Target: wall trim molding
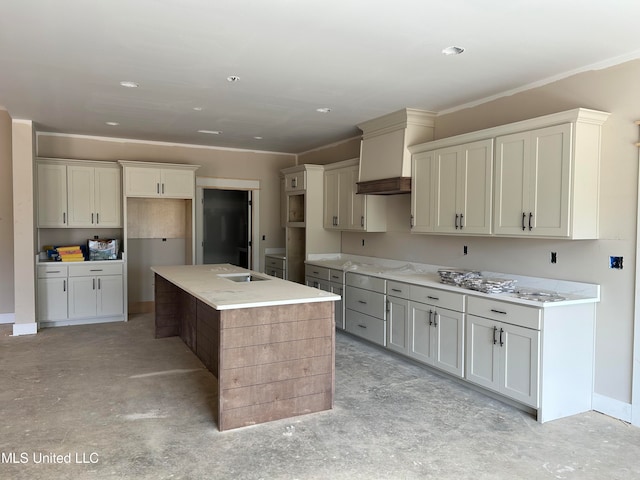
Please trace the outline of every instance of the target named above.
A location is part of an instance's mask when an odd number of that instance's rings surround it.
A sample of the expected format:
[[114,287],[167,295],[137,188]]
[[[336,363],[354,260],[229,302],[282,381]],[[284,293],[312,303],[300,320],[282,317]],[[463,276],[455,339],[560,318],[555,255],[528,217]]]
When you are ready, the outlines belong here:
[[[362,139],[362,135],[358,135],[342,140],[329,144],[317,147],[303,152],[299,152],[296,156],[299,156],[307,154],[313,152],[317,151],[322,150],[336,146],[352,141],[355,139]],[[296,160],[296,165],[298,164]]]
[[632,405],[597,393],[593,393],[592,398],[592,409],[599,412],[626,422],[631,422]]
[[4,314],[0,314],[0,324],[11,324],[15,323],[15,313],[2,313]]
[[[127,143],[153,145],[161,146],[193,148],[200,149],[255,153],[284,155],[297,157],[298,154],[281,152],[262,150],[244,149],[227,147],[203,145],[157,141],[124,138],[116,137],[109,137],[89,135],[73,134],[50,132],[46,132],[36,131],[36,140],[43,136],[77,138],[117,143]],[[39,156],[39,143],[37,140],[36,145],[36,156]]]
[[30,323],[14,323],[13,328],[13,336],[17,336],[26,335],[36,334],[38,329],[38,325],[35,321]]

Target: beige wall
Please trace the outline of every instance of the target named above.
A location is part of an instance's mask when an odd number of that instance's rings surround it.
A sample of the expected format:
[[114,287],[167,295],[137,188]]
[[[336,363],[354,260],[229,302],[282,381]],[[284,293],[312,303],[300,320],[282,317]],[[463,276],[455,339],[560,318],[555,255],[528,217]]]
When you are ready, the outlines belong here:
[[[638,128],[633,121],[640,119],[640,92],[637,82],[640,77],[640,61],[634,61],[603,70],[587,72],[538,88],[506,97],[481,105],[436,117],[436,139],[578,107],[584,107],[612,112],[603,129],[600,204],[600,241],[568,241],[415,235],[409,234],[410,197],[406,196],[389,197],[388,212],[389,232],[382,234],[343,234],[343,252],[450,266],[588,282],[601,284],[601,301],[597,308],[595,393],[627,404],[631,403],[636,235],[636,214],[638,178]],[[624,256],[624,270],[608,269],[609,255]],[[557,252],[558,264],[550,264],[550,251]],[[468,245],[469,255],[462,255],[464,245]],[[366,238],[365,247],[360,244]]]
[[284,230],[280,226],[280,187],[279,170],[296,164],[296,157],[292,155],[274,153],[212,148],[164,143],[65,135],[38,134],[38,157],[101,160],[107,161],[128,160],[193,164],[202,166],[196,171],[196,176],[260,181],[260,239],[265,235],[265,241],[260,241],[259,250],[261,259],[265,248],[285,247]]
[[13,235],[13,198],[12,175],[12,128],[11,119],[7,111],[0,110],[0,286],[0,315],[14,313],[14,291],[13,274],[14,270],[13,251],[14,246]]
[[360,147],[361,137],[356,137],[345,141],[326,146],[326,147],[305,152],[298,155],[298,164],[311,164],[324,165],[354,158],[359,158],[360,154]]

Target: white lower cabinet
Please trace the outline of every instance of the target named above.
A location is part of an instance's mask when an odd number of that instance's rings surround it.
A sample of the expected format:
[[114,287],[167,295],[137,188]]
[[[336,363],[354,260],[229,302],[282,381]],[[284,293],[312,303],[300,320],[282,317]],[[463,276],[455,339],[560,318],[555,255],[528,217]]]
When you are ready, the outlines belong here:
[[55,264],[38,266],[38,321],[42,324],[64,325],[86,321],[124,320],[124,294],[123,263],[109,264],[87,262],[77,264],[65,265]]
[[320,267],[312,264],[307,264],[305,267],[305,284],[309,286],[333,293],[340,296],[342,300],[334,302],[334,315],[336,328],[345,329],[344,318],[345,320],[344,309],[344,273],[342,270],[330,269],[324,267]]
[[40,265],[37,268],[37,309],[39,321],[53,321],[66,319],[68,315],[68,309],[67,305],[68,299],[68,270],[66,265],[56,264]]
[[386,280],[376,277],[348,272],[346,276],[345,297],[345,330],[355,335],[382,346],[387,346],[386,300],[385,296]]
[[406,355],[409,353],[409,300],[387,295],[387,321],[388,325],[387,334],[387,348]]
[[[540,407],[539,393],[540,329],[529,328],[497,320],[495,316],[503,316],[507,319],[516,322],[540,315],[539,309],[512,305],[485,299],[470,299],[467,320],[467,354],[466,379],[481,386],[499,393],[534,408]],[[493,318],[481,317],[471,313],[479,311],[479,306],[484,306],[489,301],[488,316]]]

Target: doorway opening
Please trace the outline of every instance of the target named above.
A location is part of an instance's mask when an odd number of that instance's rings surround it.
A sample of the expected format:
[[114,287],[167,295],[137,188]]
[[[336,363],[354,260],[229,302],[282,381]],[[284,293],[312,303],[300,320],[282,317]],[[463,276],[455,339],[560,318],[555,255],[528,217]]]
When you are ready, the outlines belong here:
[[214,189],[203,189],[202,210],[202,264],[212,264],[229,263],[244,268],[250,268],[251,260],[251,191]]

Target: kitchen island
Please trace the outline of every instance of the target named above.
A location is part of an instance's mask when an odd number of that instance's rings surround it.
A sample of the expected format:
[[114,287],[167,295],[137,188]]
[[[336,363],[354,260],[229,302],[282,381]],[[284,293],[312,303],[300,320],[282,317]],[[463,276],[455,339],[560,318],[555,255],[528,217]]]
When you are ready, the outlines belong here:
[[337,295],[230,265],[164,266],[151,267],[155,277],[155,338],[180,336],[218,380],[217,426],[220,431],[331,409],[333,404],[335,351],[334,302],[341,298]]

